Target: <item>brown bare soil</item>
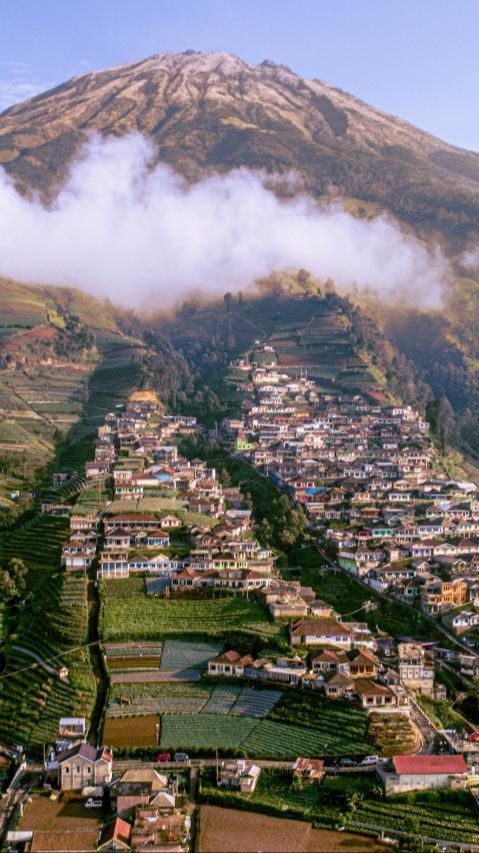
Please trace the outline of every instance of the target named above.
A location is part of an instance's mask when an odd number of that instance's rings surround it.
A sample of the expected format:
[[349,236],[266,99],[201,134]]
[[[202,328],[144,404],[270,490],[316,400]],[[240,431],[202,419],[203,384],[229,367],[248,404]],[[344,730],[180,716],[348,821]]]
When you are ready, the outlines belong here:
[[157,743],[155,725],[160,722],[159,717],[155,715],[135,717],[116,719],[107,719],[105,723],[103,738],[104,742],[113,747],[130,747],[153,746]]
[[28,803],[20,824],[20,829],[33,831],[32,851],[95,850],[100,830],[99,815],[97,810],[90,810],[85,808],[83,801],[73,800],[66,802],[51,800],[45,797],[35,797]]
[[122,670],[134,669],[139,670],[154,670],[159,668],[161,658],[158,656],[142,656],[138,657],[111,657],[107,659],[107,664],[109,669]]
[[355,853],[385,851],[386,847],[369,838],[354,834],[312,828],[311,824],[301,821],[271,817],[255,813],[212,806],[202,806],[200,810],[200,828],[199,847],[200,853],[254,853],[259,850],[265,853]]

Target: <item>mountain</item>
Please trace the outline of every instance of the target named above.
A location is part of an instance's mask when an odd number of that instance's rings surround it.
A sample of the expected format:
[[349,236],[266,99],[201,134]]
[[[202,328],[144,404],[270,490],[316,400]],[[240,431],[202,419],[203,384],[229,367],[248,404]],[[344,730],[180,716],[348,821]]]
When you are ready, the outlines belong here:
[[479,155],[447,144],[400,119],[393,117],[322,81],[302,79],[284,66],[267,60],[254,67],[229,54],[188,51],[180,54],[170,53],[103,71],[84,74],[7,110],[0,117],[0,162],[24,192],[40,190],[48,199],[64,178],[72,160],[91,131],[120,136],[137,130],[154,140],[158,158],[193,180],[210,171],[225,171],[242,166],[274,172],[298,171],[307,190],[317,197],[341,196],[362,216],[385,208],[427,234],[430,230],[441,233],[447,242],[458,248],[479,225]]

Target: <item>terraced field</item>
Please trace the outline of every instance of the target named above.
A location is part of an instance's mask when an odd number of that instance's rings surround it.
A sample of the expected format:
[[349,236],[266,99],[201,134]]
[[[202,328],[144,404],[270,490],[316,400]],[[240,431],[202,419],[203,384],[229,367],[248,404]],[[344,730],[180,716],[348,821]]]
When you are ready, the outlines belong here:
[[183,748],[187,750],[199,750],[203,748],[212,749],[216,748],[226,750],[230,748],[235,749],[242,745],[257,724],[255,720],[243,717],[235,717],[218,714],[196,715],[180,714],[182,715],[167,715],[162,717],[160,746],[165,749]]
[[228,598],[205,600],[167,600],[154,597],[148,597],[143,593],[123,599],[106,596],[103,611],[105,641],[161,639],[177,636],[198,635],[213,637],[221,637],[232,631],[236,631],[259,636],[265,640],[281,636],[282,628],[270,621],[268,614],[258,602],[239,598]]
[[174,640],[166,640],[162,652],[160,669],[165,672],[187,669],[196,669],[205,670],[209,659],[219,654],[222,649],[222,643],[215,643],[193,642]]
[[49,674],[29,657],[7,646],[7,670],[0,678],[0,738],[17,741],[37,749],[57,733],[59,716],[70,715],[89,716],[95,696],[95,682],[91,672],[88,649],[82,648],[70,654],[68,650],[81,646],[86,642],[88,613],[84,584],[75,577],[61,573],[59,567],[61,547],[68,534],[68,520],[42,515],[1,539],[0,556],[1,561],[13,556],[22,558],[29,569],[28,586],[31,594],[15,628],[15,644],[35,652],[43,659],[56,658],[50,663],[56,667],[65,664],[69,669],[69,683],[62,682],[56,675]]
[[362,741],[352,741],[343,737],[340,731],[330,731],[322,733],[320,731],[292,725],[281,724],[266,720],[236,715],[208,714],[172,714],[161,717],[161,744],[163,748],[194,750],[217,748],[223,750],[230,748],[240,749],[246,755],[265,758],[280,759],[296,758],[299,754],[305,756],[366,755],[370,747]]
[[266,717],[281,697],[281,691],[263,690],[254,690],[235,685],[213,686],[199,683],[178,683],[166,682],[159,684],[121,684],[114,682],[111,687],[110,703],[107,714],[113,718],[151,714],[216,714],[256,717]]

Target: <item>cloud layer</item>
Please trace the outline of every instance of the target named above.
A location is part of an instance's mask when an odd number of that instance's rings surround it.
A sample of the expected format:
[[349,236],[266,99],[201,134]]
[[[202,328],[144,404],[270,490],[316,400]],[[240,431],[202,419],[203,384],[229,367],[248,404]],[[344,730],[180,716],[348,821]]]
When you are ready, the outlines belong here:
[[338,205],[319,207],[305,194],[283,203],[263,183],[263,175],[242,169],[223,176],[212,176],[190,187],[166,165],[153,165],[153,149],[146,139],[136,134],[118,140],[93,138],[73,166],[70,177],[51,208],[45,209],[38,200],[27,200],[18,194],[5,172],[0,169],[0,274],[22,281],[77,286],[100,297],[141,309],[169,307],[198,289],[206,296],[242,290],[273,271],[307,267],[315,277],[332,278],[340,290],[366,289],[389,301],[413,303],[425,307],[439,304],[447,268],[439,252],[433,256],[419,243],[406,237],[384,216],[369,223],[353,218]]

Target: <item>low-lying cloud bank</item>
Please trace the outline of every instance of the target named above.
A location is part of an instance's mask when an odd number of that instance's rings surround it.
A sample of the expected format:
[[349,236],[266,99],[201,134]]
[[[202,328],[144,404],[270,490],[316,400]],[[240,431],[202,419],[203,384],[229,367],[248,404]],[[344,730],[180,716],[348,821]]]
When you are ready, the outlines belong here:
[[275,270],[306,268],[321,279],[332,278],[341,291],[366,288],[385,300],[428,307],[439,304],[447,266],[438,250],[433,256],[420,243],[408,238],[384,216],[368,223],[354,218],[337,205],[322,208],[304,194],[284,203],[263,185],[263,175],[241,169],[224,176],[212,176],[190,187],[166,165],[151,166],[154,150],[146,139],[136,134],[120,139],[92,139],[72,168],[70,176],[52,208],[47,209],[37,200],[27,200],[18,194],[4,170],[0,170],[0,274],[22,281],[77,286],[98,296],[139,309],[170,307],[196,290],[208,297],[241,290]]

